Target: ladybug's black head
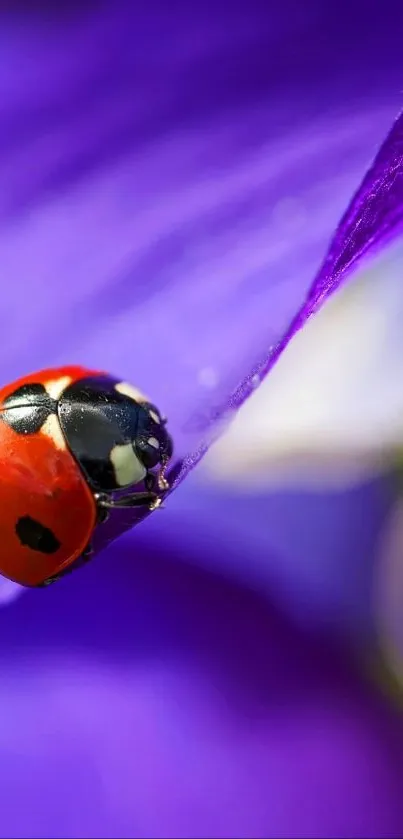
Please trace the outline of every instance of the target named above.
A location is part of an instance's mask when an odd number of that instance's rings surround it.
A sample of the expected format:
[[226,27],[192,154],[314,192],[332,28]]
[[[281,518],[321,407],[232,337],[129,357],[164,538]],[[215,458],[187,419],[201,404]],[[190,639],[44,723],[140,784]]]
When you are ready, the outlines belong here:
[[138,414],[138,424],[135,445],[135,450],[140,460],[147,469],[151,469],[159,465],[164,465],[171,459],[173,452],[173,442],[166,428],[166,422],[155,406],[150,403],[140,403]]

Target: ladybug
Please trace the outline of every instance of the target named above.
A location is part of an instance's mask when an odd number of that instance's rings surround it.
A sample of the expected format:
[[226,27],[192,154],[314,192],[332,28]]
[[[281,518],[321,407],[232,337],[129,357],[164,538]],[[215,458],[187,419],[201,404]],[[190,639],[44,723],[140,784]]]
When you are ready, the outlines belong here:
[[172,440],[166,428],[166,420],[155,406],[137,389],[107,374],[77,366],[68,366],[56,369],[47,369],[20,379],[0,391],[0,573],[22,585],[35,587],[47,585],[80,565],[91,553],[91,541],[95,528],[118,508],[144,506],[150,510],[157,508],[169,487],[164,474],[173,452]]

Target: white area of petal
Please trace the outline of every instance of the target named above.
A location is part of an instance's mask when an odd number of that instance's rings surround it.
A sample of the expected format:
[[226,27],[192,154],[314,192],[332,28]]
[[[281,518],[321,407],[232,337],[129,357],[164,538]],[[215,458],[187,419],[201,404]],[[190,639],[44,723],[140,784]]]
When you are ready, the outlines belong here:
[[304,327],[294,338],[267,378],[242,407],[224,435],[211,449],[200,468],[206,479],[231,484],[232,489],[264,489],[271,486],[305,484],[346,485],[383,469],[395,458],[403,443],[403,334],[401,327],[403,316],[403,301],[398,280],[403,265],[403,245],[397,243],[337,293]]

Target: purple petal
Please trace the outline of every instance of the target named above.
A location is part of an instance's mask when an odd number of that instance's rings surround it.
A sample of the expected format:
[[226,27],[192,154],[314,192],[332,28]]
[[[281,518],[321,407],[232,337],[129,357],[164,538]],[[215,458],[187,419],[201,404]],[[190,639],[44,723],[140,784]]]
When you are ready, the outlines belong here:
[[[339,101],[333,113],[319,113],[294,99],[285,107],[285,89],[275,78],[284,57],[271,32],[272,18],[260,3],[256,4],[257,19],[251,19],[249,7],[231,14],[231,33],[225,15],[214,30],[200,8],[195,21],[185,18],[187,50],[177,51],[177,22],[161,9],[152,19],[132,13],[127,3],[104,5],[103,10],[36,27],[9,19],[7,75],[3,79],[1,180],[3,184],[3,234],[0,240],[0,256],[10,284],[4,304],[5,335],[13,361],[4,362],[4,376],[25,371],[26,367],[72,360],[105,366],[138,384],[164,407],[170,418],[180,456],[198,444],[214,407],[224,405],[247,369],[279,339],[307,288],[324,243],[392,109],[381,98],[353,115],[340,112]],[[332,203],[312,231],[310,222],[325,188],[333,191]],[[25,284],[30,291],[31,309],[21,311],[20,300]],[[223,54],[228,55],[229,70],[238,69],[235,80],[223,65]],[[340,182],[339,159],[344,156],[344,179]],[[241,69],[253,53],[255,64]],[[257,77],[263,86],[256,94]],[[296,56],[295,69],[303,62]]]
[[309,291],[306,300],[282,338],[266,360],[253,371],[252,376],[247,377],[230,401],[231,407],[237,408],[256,386],[256,377],[260,380],[264,377],[286,347],[293,335],[305,324],[308,319],[340,285],[363,258],[386,244],[394,237],[400,233],[403,216],[403,114],[398,117],[338,226],[322,267]]
[[117,549],[113,575],[103,573],[103,558],[93,565],[95,576],[78,575],[48,593],[30,594],[0,615],[7,642],[2,651],[3,690],[0,696],[2,757],[0,779],[3,835],[15,836],[258,836],[400,836],[403,823],[401,784],[403,744],[400,720],[343,661],[341,652],[297,629],[268,610],[259,598],[204,574],[180,566],[167,555],[159,558],[147,551],[132,564]]
[[388,523],[396,495],[390,477],[377,477],[361,485],[342,490],[277,489],[271,492],[233,492],[200,483],[195,474],[173,496],[165,513],[152,518],[145,528],[127,537],[126,545],[129,556],[146,549],[150,542],[162,552],[167,544],[184,563],[190,559],[200,567],[216,571],[245,585],[268,595],[304,627],[323,628],[354,641],[372,643],[375,634],[373,585],[379,559],[379,546]]
[[[276,346],[270,349],[269,356],[252,370],[237,389],[221,403],[210,406],[210,413],[203,418],[200,414],[190,414],[190,428],[193,423],[201,434],[210,426],[218,421],[229,409],[236,410],[270,370],[293,336],[336,289],[363,257],[388,242],[400,232],[403,215],[403,115],[397,119],[339,225],[322,267],[308,294],[307,299]],[[179,484],[188,473],[199,461],[208,448],[208,443],[205,439],[196,450],[184,458],[180,470],[175,473],[175,485]],[[120,533],[133,523],[133,516],[122,518],[118,522],[113,522],[107,538],[114,538],[117,525]],[[215,373],[213,366],[205,368]],[[194,393],[194,399],[197,405],[197,398]]]
[[[396,105],[381,92],[393,52],[390,48],[380,69],[373,57],[379,31],[386,31],[387,1],[371,25],[364,5],[339,4],[324,27],[324,4],[281,3],[277,18],[266,3],[217,5],[213,24],[204,4],[164,6],[130,25],[117,14],[126,8],[119,2],[45,22],[26,13],[3,29],[2,159],[3,207],[0,253],[7,282],[3,298],[3,345],[9,350],[0,370],[5,379],[36,366],[70,360],[104,365],[145,388],[170,412],[180,454],[192,450],[201,439],[205,422],[273,342],[277,343],[307,290],[328,239]],[[3,622],[2,761],[0,766],[2,829],[9,836],[229,836],[373,836],[402,835],[401,772],[401,724],[334,651],[274,616],[258,599],[140,546],[136,535],[52,591],[32,594],[0,613]],[[392,41],[400,49],[400,31],[393,18]],[[344,9],[353,28],[346,35]],[[211,549],[212,566],[220,561]]]
[[403,218],[403,113],[394,123],[373,164],[362,183],[339,226],[319,276],[311,291],[310,300],[315,308],[335,290],[362,258],[385,244],[400,232]]
[[[141,387],[168,414],[178,457],[186,456],[182,478],[218,429],[210,426],[229,407],[236,407],[256,383],[256,370],[265,372],[309,312],[305,306],[289,331],[287,327],[307,289],[325,244],[395,106],[374,83],[370,68],[365,76],[352,72],[347,85],[337,69],[339,46],[336,42],[329,53],[312,52],[312,65],[306,58],[322,30],[333,33],[335,18],[326,19],[315,3],[308,18],[296,15],[293,36],[302,49],[287,57],[293,70],[283,81],[284,43],[278,33],[285,32],[296,3],[284,4],[276,17],[260,2],[234,9],[225,5],[213,28],[202,3],[180,19],[168,14],[162,3],[151,17],[123,1],[52,18],[4,16],[4,73],[2,77],[0,180],[2,184],[0,258],[7,286],[3,294],[3,343],[8,351],[0,365],[4,380],[37,367],[73,361],[106,368]],[[102,544],[138,520],[125,514],[108,533],[105,527]],[[322,104],[331,89],[333,107],[316,105],[317,74],[323,81]]]

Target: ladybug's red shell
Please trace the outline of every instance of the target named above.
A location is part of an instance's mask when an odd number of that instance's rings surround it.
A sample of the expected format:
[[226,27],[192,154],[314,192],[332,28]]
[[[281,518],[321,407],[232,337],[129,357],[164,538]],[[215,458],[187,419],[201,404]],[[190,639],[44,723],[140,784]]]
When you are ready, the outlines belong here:
[[165,471],[173,452],[173,442],[166,428],[166,421],[155,406],[136,388],[108,374],[79,367],[66,367],[42,371],[20,379],[0,390],[0,573],[24,585],[36,586],[52,582],[82,564],[92,552],[91,542],[95,527],[115,509],[141,506],[150,511],[160,505],[162,495],[168,488]]
[[49,393],[57,399],[65,384],[90,375],[99,375],[78,367],[67,367],[60,370],[46,370],[21,379],[0,390],[0,573],[21,584],[31,586],[38,585],[67,567],[85,551],[96,522],[97,511],[93,493],[68,448],[55,415],[37,432],[32,434],[18,433],[4,420],[7,412],[7,399],[17,389],[34,382],[44,385]]

